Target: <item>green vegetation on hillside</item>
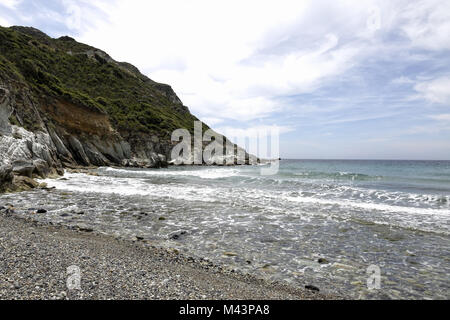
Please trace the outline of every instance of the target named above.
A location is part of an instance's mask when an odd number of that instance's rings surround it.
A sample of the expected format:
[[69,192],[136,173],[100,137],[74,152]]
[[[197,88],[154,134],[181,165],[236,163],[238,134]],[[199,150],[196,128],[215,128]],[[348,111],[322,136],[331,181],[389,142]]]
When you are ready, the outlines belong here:
[[0,27],[0,79],[13,79],[20,82],[25,82],[29,85],[37,99],[47,99],[51,97],[71,102],[109,115],[112,123],[120,132],[133,132],[156,133],[160,135],[167,135],[172,131],[178,128],[186,128],[192,132],[193,123],[196,119],[178,100],[169,86],[157,83],[145,77],[129,64],[112,61],[102,52],[92,47],[79,43],[68,37],[53,39],[35,29],[19,27],[6,28]]

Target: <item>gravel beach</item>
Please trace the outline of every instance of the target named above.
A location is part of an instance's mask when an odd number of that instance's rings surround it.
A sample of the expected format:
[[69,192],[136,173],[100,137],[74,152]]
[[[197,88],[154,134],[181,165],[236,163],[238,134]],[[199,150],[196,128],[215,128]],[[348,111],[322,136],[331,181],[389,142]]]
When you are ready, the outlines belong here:
[[[297,289],[278,283],[270,283],[249,275],[238,274],[204,260],[198,261],[164,249],[153,247],[148,243],[119,240],[112,237],[87,232],[70,230],[64,227],[44,225],[18,218],[4,210],[0,210],[0,299],[331,299],[335,298],[311,290]],[[67,279],[70,275],[67,271],[68,266],[77,266],[81,272],[81,290],[67,288]]]

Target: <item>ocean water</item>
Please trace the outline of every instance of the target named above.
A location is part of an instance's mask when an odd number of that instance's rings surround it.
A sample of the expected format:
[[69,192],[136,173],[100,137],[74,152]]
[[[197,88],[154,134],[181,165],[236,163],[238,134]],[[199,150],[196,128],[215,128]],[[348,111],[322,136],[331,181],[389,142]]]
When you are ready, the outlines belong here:
[[[325,292],[363,299],[450,299],[450,161],[282,160],[278,174],[271,176],[261,176],[260,166],[210,167],[173,167],[166,169],[134,169],[100,168],[96,171],[98,176],[67,172],[64,179],[44,181],[57,188],[52,191],[39,190],[13,195],[2,195],[0,201],[14,203],[20,215],[30,215],[30,209],[43,207],[49,211],[44,215],[32,215],[37,220],[73,226],[85,224],[100,232],[128,238],[140,237],[158,246],[173,247],[189,255],[201,257],[272,280],[285,281],[295,286],[315,285]],[[374,266],[380,270],[380,287],[369,289],[367,284],[374,277],[367,271]],[[318,263],[320,257],[327,263]]]

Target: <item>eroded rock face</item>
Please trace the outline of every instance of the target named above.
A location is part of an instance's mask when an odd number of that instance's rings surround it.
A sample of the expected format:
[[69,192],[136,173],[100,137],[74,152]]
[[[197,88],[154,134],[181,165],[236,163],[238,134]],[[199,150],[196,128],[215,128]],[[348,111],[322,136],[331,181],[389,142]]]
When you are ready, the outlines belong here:
[[153,151],[152,145],[147,145],[148,149],[141,148],[141,152],[135,154],[131,151],[131,147],[127,141],[115,141],[101,140],[94,137],[88,141],[89,137],[77,137],[73,135],[69,135],[61,137],[52,129],[48,133],[42,132],[32,133],[23,128],[13,125],[11,128],[11,135],[0,135],[0,158],[2,163],[12,164],[14,169],[14,173],[18,175],[32,177],[33,174],[43,177],[56,171],[60,171],[62,167],[123,165],[148,168],[161,167],[167,165],[166,156]]
[[[45,177],[52,174],[63,174],[63,167],[124,165],[140,167],[161,167],[167,165],[166,156],[167,151],[157,137],[143,135],[136,139],[124,139],[111,125],[108,115],[100,110],[94,110],[68,102],[50,98],[43,101],[37,101],[25,83],[19,84],[15,81],[0,78],[0,164],[11,165],[14,174],[31,178],[34,176]],[[24,115],[28,115],[28,126],[32,126],[33,130],[25,129]],[[16,119],[16,123],[11,124],[11,115]]]
[[[113,165],[152,168],[167,167],[167,160],[166,155],[156,152],[158,150],[166,151],[157,137],[141,136],[139,140],[130,140],[133,145],[123,139],[113,128],[104,114],[97,114],[91,110],[80,110],[80,107],[57,101],[55,112],[59,116],[53,116],[52,107],[47,107],[39,113],[36,123],[39,129],[33,132],[22,127],[10,123],[10,116],[17,110],[16,101],[12,96],[24,94],[23,91],[16,91],[12,88],[0,83],[0,189],[1,193],[6,189],[13,190],[15,185],[17,190],[25,190],[37,185],[29,180],[38,177],[43,178],[53,175],[62,175],[65,167],[72,168],[82,166],[109,166]],[[22,96],[21,101],[32,101]],[[36,110],[31,104],[28,108]],[[51,121],[51,126],[45,125]]]

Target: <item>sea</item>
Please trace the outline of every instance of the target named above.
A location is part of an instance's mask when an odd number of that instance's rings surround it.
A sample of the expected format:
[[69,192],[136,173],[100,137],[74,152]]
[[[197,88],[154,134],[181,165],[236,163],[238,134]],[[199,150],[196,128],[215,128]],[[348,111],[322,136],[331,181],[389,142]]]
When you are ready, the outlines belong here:
[[[280,160],[278,173],[271,175],[261,175],[263,165],[222,167],[202,166],[184,166],[161,169],[140,169],[101,167],[90,174],[66,172],[63,178],[42,180],[55,190],[40,190],[0,196],[0,203],[13,203],[18,215],[29,216],[43,222],[73,227],[85,225],[100,233],[133,240],[137,239],[159,247],[173,248],[186,255],[204,258],[238,272],[244,272],[273,281],[280,281],[296,287],[315,286],[323,292],[353,299],[450,299],[450,161],[330,160]],[[31,214],[37,208],[47,209],[46,214]]]

